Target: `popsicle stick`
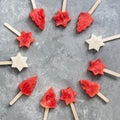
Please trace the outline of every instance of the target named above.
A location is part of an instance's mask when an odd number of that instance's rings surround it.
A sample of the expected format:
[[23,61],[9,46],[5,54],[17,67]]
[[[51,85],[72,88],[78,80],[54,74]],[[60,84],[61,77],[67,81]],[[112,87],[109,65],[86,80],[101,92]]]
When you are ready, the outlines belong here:
[[104,69],[104,72],[107,73],[116,77],[120,77],[120,74],[116,72],[112,71],[108,69]]
[[36,0],[31,0],[31,2],[34,10],[35,9],[37,8],[35,1]]
[[109,102],[109,99],[105,97],[102,93],[99,92],[97,95],[104,101],[107,103]]
[[120,34],[119,34],[117,35],[116,35],[102,39],[104,43],[105,42],[106,42],[118,39],[120,38]]
[[20,32],[15,29],[10,25],[8,23],[4,23],[5,28],[6,27],[17,35],[20,36],[22,34]]
[[15,97],[9,104],[11,106],[23,95],[22,92],[19,92]]
[[11,65],[12,63],[12,61],[0,61],[0,65]]
[[49,109],[50,108],[45,108],[45,111],[43,120],[47,120]]
[[96,1],[92,7],[89,11],[89,12],[87,13],[92,14],[101,2],[103,0],[96,0]]
[[67,11],[66,10],[67,0],[63,0],[62,11],[63,12]]
[[74,116],[75,120],[79,120],[75,107],[73,103],[70,103],[71,108]]

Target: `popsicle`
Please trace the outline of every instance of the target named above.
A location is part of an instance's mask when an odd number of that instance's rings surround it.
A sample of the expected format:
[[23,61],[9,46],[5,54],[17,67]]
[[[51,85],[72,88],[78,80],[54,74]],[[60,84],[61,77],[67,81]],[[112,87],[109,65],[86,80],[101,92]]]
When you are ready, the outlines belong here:
[[107,42],[119,39],[120,38],[120,34],[109,37],[105,38],[102,38],[102,36],[95,36],[93,33],[91,37],[91,38],[87,40],[86,39],[86,44],[87,42],[89,46],[89,50],[93,49],[97,51],[99,51],[100,48],[106,44],[103,43]]
[[56,25],[56,26],[60,26],[67,27],[68,23],[72,20],[71,19],[69,15],[67,10],[66,9],[67,0],[63,0],[62,10],[58,10],[56,15],[53,16],[53,20],[55,21]]
[[94,22],[94,18],[91,16],[92,14],[101,2],[101,0],[96,0],[96,2],[95,3],[89,11],[88,13],[86,12],[81,12],[78,18],[77,26],[76,31],[79,33],[85,30]]
[[86,94],[90,95],[89,96],[89,97],[93,97],[97,95],[105,102],[108,103],[109,101],[109,99],[104,96],[100,91],[100,84],[93,82],[89,80],[80,80],[80,84],[82,85],[82,89],[85,90]]
[[77,95],[76,91],[75,91],[70,87],[66,88],[68,89],[62,89],[61,91],[61,95],[60,100],[61,100],[65,101],[66,105],[69,105],[70,104],[72,110],[75,120],[79,120],[76,110],[74,104],[75,101],[76,103],[76,99],[75,96]]
[[101,59],[100,59],[96,59],[98,60],[91,60],[90,63],[90,67],[89,65],[88,70],[92,72],[95,76],[98,75],[103,75],[105,73],[109,74],[116,77],[120,77],[120,74],[116,72],[112,71],[108,69],[106,69],[106,65],[104,63],[103,64]]
[[49,88],[42,98],[40,102],[40,104],[44,109],[45,107],[45,111],[43,120],[47,120],[48,116],[49,109],[51,109],[56,108],[57,104],[56,95],[53,88],[51,88],[53,87]]
[[33,44],[34,40],[34,39],[32,35],[32,32],[28,32],[22,31],[21,33],[15,29],[10,25],[8,23],[4,23],[5,28],[6,27],[18,36],[17,38],[16,38],[19,43],[19,47],[25,47],[29,48],[32,42]]
[[15,57],[11,57],[11,61],[0,61],[0,66],[3,65],[1,66],[6,65],[13,65],[10,67],[14,68],[17,68],[20,72],[23,68],[27,68],[28,67],[27,62],[27,57],[23,57],[19,52]]
[[12,101],[8,104],[11,106],[23,95],[30,96],[32,93],[36,85],[38,78],[37,76],[34,76],[32,77],[22,81],[19,85],[18,88],[19,86],[20,92],[14,97],[16,98],[12,99]]
[[36,6],[35,0],[31,0],[32,6],[33,6],[33,10],[31,11],[29,15],[33,22],[42,30],[44,30],[45,26],[45,13],[43,8],[38,9]]

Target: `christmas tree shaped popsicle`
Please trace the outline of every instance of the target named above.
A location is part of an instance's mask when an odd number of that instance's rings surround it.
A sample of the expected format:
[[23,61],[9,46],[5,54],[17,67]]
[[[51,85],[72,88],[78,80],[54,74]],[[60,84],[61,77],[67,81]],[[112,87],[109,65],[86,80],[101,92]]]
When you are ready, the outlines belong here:
[[43,8],[38,9],[36,6],[35,0],[31,0],[32,6],[33,6],[33,10],[31,11],[29,15],[33,22],[42,30],[44,30],[45,26],[45,13]]
[[53,88],[51,88],[53,87],[49,88],[42,98],[40,102],[40,104],[44,109],[45,107],[45,111],[43,120],[47,120],[49,109],[51,109],[56,108],[57,100],[56,99],[56,95]]
[[12,106],[22,95],[30,96],[32,93],[36,85],[38,77],[36,76],[34,76],[32,77],[22,81],[19,85],[18,88],[19,86],[20,91],[15,97],[15,98],[8,104]]
[[111,75],[116,77],[120,77],[120,74],[115,72],[108,69],[106,69],[106,65],[102,63],[102,60],[100,59],[96,59],[98,60],[91,60],[90,63],[90,67],[89,65],[88,70],[92,72],[95,76],[98,75],[103,75],[104,73],[104,72]]
[[75,97],[77,93],[70,87],[66,88],[68,89],[62,89],[61,91],[61,95],[60,99],[64,101],[65,101],[66,105],[69,105],[70,104],[72,110],[75,120],[79,120],[76,110],[74,104],[75,101],[76,103],[76,98]]
[[15,68],[17,68],[20,72],[23,68],[27,68],[28,66],[26,62],[27,61],[27,57],[23,57],[19,52],[15,57],[11,57],[11,61],[0,61],[0,65],[13,65],[10,67]]
[[53,20],[56,22],[56,26],[61,26],[66,27],[69,21],[70,23],[71,19],[69,16],[68,11],[67,13],[66,8],[67,0],[63,0],[62,12],[61,10],[57,11],[57,14],[53,16]]
[[86,39],[86,44],[87,42],[89,46],[89,50],[93,49],[97,51],[99,51],[100,47],[104,46],[105,44],[103,43],[107,42],[118,39],[119,37],[120,39],[120,34],[109,37],[105,38],[102,38],[102,36],[95,36],[93,33],[91,37],[91,38],[87,40]]
[[80,84],[82,85],[82,89],[85,90],[86,94],[87,94],[91,97],[93,97],[97,95],[104,101],[107,103],[109,102],[109,99],[104,96],[100,91],[100,85],[97,83],[93,82],[89,80],[80,80]]
[[81,12],[78,19],[77,26],[76,32],[77,31],[79,33],[85,30],[86,28],[87,30],[87,26],[88,27],[94,22],[94,18],[90,15],[93,13],[97,7],[101,2],[101,0],[96,0],[95,4],[93,6],[89,11],[88,13],[86,12]]
[[6,27],[18,36],[17,38],[16,38],[19,43],[19,47],[25,47],[29,48],[31,43],[35,42],[34,41],[34,38],[32,36],[32,32],[28,32],[22,31],[21,33],[15,29],[10,25],[8,23],[4,23],[5,28]]

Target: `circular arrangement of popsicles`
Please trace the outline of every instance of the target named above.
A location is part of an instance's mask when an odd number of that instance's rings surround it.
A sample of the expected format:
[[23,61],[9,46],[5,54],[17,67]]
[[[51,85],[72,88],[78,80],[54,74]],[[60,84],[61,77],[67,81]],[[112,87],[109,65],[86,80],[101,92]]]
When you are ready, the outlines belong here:
[[[96,0],[96,1],[92,7],[89,11],[90,12],[81,12],[78,18],[77,26],[76,31],[79,33],[85,30],[94,22],[94,18],[91,16],[92,14],[101,2],[101,0]],[[47,120],[49,111],[49,109],[53,109],[57,107],[57,101],[56,94],[53,88],[54,87],[50,87],[41,99],[40,101],[40,105],[45,109],[43,120]],[[38,76],[34,76],[32,77],[22,81],[18,86],[18,87],[20,91],[15,97],[9,104],[11,106],[23,95],[30,96],[32,93],[36,85],[38,78]],[[94,98],[92,97],[98,96],[104,101],[107,103],[109,102],[109,99],[103,95],[100,91],[101,87],[98,83],[88,80],[80,80],[79,82],[81,86],[81,87],[89,97]],[[88,71],[92,72],[94,76],[98,75],[102,75],[105,73],[109,74],[116,77],[120,77],[120,74],[116,72],[110,70],[106,68],[106,65],[102,62],[101,58],[96,60],[91,60],[88,69]],[[71,107],[74,117],[75,120],[79,120],[78,116],[74,103],[77,101],[76,98],[77,93],[70,87],[66,88],[68,89],[61,89],[61,93],[60,100],[64,101],[65,103]],[[32,35],[32,32],[26,32],[24,31],[20,32],[15,29],[10,25],[8,23],[4,23],[5,28],[6,27],[17,35],[18,37],[16,38],[19,43],[19,47],[25,47],[29,48],[32,42],[33,44],[34,40],[34,39]],[[29,13],[29,15],[32,21],[42,30],[44,30],[45,26],[45,18],[46,16],[43,8],[38,9],[36,6],[35,0],[31,0],[32,6],[33,6],[33,10]],[[99,51],[100,48],[106,44],[103,43],[108,42],[120,38],[120,34],[105,38],[102,38],[102,36],[96,36],[92,34],[91,38],[87,40],[86,41],[86,42],[89,46],[89,50],[93,49],[97,51]],[[53,16],[53,20],[55,21],[56,26],[60,26],[67,27],[68,24],[71,20],[67,10],[66,11],[67,0],[63,0],[62,10],[58,10],[56,15]],[[12,68],[16,68],[20,71],[24,68],[28,68],[27,61],[27,57],[23,57],[19,52],[15,57],[11,57],[11,61],[2,61],[1,60],[0,65],[11,65]]]

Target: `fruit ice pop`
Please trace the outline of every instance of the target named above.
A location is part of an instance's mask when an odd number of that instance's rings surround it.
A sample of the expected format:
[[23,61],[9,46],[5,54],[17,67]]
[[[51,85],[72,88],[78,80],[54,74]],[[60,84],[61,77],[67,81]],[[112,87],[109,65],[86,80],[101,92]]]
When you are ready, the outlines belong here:
[[69,105],[70,104],[72,110],[75,120],[79,120],[76,110],[74,104],[75,101],[76,103],[76,98],[75,98],[77,94],[76,91],[75,91],[70,87],[66,88],[68,89],[62,89],[61,91],[61,95],[60,100],[61,100],[65,101],[66,105]]
[[19,37],[16,38],[19,43],[19,47],[25,47],[29,48],[32,42],[33,44],[34,40],[34,39],[32,35],[32,32],[26,32],[24,31],[20,32],[16,30],[10,25],[8,23],[4,23],[5,27],[6,27],[17,35]]
[[96,59],[98,60],[91,60],[90,63],[90,67],[89,65],[88,70],[92,72],[95,76],[98,75],[103,75],[104,73],[104,72],[108,74],[112,75],[116,77],[120,77],[120,74],[115,72],[108,69],[106,69],[106,65],[104,63],[103,64],[101,59]]
[[45,13],[43,8],[38,9],[36,6],[35,1],[36,0],[31,0],[33,6],[33,10],[31,11],[29,15],[33,22],[42,30],[44,30],[45,26]]
[[34,76],[32,77],[22,81],[19,85],[18,87],[20,91],[16,96],[16,97],[8,104],[12,106],[22,95],[30,96],[32,93],[36,85],[38,78],[37,76]]
[[66,9],[67,0],[63,0],[63,3],[62,10],[58,10],[56,15],[53,16],[53,20],[55,21],[56,25],[56,26],[60,26],[67,27],[67,25],[71,20],[70,16],[69,15],[67,10]]
[[27,68],[28,67],[27,62],[27,57],[23,57],[19,52],[15,57],[11,57],[11,61],[0,61],[0,66],[7,65],[11,65],[12,68],[17,68],[20,72],[23,68]]
[[77,26],[76,31],[79,33],[83,31],[89,27],[94,21],[94,19],[91,15],[95,10],[97,7],[101,2],[101,0],[96,0],[95,4],[93,6],[90,10],[89,12],[81,12],[78,18]]
[[42,98],[40,102],[40,105],[45,108],[45,111],[43,120],[47,120],[49,109],[54,108],[56,108],[57,104],[56,95],[53,88],[51,88],[53,87],[49,88]]
[[100,85],[97,83],[93,82],[89,80],[80,80],[80,84],[82,85],[82,89],[85,90],[86,94],[87,94],[91,97],[93,97],[97,95],[103,100],[107,103],[109,102],[109,99],[105,97],[101,92],[100,94]]

